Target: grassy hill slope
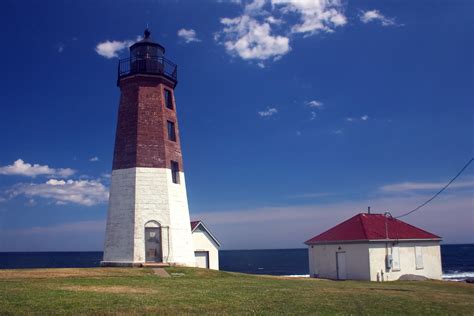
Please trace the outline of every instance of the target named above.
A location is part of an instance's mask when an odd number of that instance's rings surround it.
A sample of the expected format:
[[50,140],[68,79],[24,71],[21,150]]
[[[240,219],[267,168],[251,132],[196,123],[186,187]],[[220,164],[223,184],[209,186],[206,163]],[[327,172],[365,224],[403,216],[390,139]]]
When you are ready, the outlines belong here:
[[382,283],[347,281],[331,281],[308,279],[299,279],[249,275],[190,268],[168,268],[171,278],[157,277],[151,269],[92,268],[94,269],[43,269],[21,270],[0,270],[0,315],[13,314],[119,314],[181,314],[185,313],[194,314],[335,314],[457,314],[472,315],[474,311],[474,285],[462,283],[437,281],[415,282],[388,282]]

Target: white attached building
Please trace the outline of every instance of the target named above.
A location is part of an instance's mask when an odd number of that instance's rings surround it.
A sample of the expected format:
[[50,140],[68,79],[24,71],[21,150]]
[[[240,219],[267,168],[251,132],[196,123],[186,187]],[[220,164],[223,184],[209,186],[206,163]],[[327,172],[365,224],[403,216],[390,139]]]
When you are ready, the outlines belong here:
[[196,267],[202,268],[206,268],[210,269],[219,270],[219,252],[220,243],[201,221],[192,221],[191,224],[192,238],[194,249],[194,253],[196,261]]
[[397,280],[403,275],[414,275],[423,276],[430,279],[442,279],[442,270],[440,248],[440,237],[394,218],[380,214],[371,214],[361,213],[312,238],[305,242],[308,247],[310,276],[319,278],[364,280],[377,281],[388,281]]

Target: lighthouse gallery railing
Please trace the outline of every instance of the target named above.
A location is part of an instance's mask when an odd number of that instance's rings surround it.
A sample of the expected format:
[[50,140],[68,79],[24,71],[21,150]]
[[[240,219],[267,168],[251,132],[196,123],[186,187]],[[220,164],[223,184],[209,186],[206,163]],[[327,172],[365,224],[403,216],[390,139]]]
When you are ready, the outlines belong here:
[[124,77],[127,76],[140,73],[141,74],[161,74],[177,82],[177,65],[163,57],[157,56],[153,56],[151,57],[132,57],[120,60],[118,67],[118,78],[119,80]]

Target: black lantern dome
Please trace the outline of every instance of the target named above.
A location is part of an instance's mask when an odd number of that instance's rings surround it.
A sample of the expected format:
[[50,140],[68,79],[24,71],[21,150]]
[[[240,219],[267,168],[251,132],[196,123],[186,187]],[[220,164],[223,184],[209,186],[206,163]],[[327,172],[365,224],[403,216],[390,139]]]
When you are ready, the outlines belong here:
[[130,48],[130,58],[146,58],[163,57],[165,52],[165,48],[161,45],[153,41],[150,37],[151,33],[147,27],[144,32],[144,38],[141,40],[133,44]]
[[118,79],[117,84],[120,85],[120,79],[134,75],[143,74],[164,77],[172,81],[176,86],[177,82],[177,65],[163,57],[166,49],[161,45],[153,41],[150,37],[151,33],[147,27],[144,32],[144,38],[130,46],[130,57],[119,61],[118,74]]

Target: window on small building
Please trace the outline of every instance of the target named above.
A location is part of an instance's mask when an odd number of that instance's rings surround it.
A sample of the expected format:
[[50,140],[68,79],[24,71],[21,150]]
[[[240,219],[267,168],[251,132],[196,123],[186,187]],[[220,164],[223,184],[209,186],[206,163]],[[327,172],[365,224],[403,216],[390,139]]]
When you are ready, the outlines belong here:
[[422,247],[416,246],[415,247],[415,253],[416,269],[424,269],[423,260],[423,256]]
[[176,141],[176,134],[175,127],[175,123],[170,121],[167,121],[168,137],[168,139],[172,141]]
[[171,90],[165,89],[164,88],[164,92],[165,106],[169,109],[173,109],[173,103],[172,94]]
[[392,249],[392,271],[399,271],[401,270],[400,263],[399,247],[397,246],[393,246]]
[[171,161],[171,167],[172,179],[173,183],[179,184],[179,163],[175,161]]

